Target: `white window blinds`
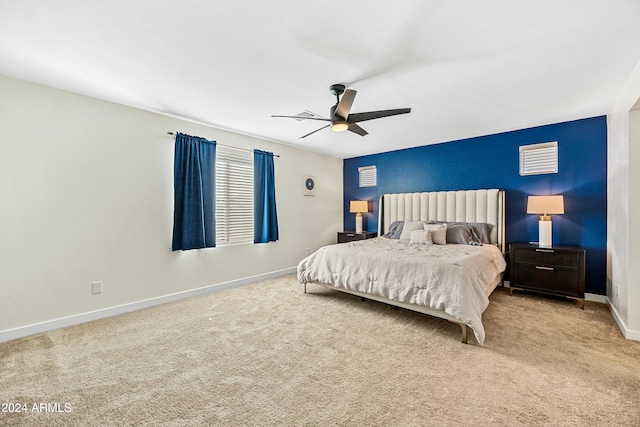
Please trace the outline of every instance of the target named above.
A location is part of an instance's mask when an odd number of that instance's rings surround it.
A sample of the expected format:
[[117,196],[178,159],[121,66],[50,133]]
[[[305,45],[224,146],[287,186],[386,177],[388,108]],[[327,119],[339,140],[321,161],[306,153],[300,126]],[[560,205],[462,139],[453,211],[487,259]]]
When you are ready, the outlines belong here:
[[254,241],[253,176],[253,152],[251,151],[218,145],[216,151],[216,242],[217,246],[239,243],[250,243]]
[[519,166],[521,176],[528,175],[558,173],[558,142],[551,142],[521,146],[519,148],[520,153]]
[[367,166],[358,168],[359,176],[359,187],[373,187],[377,185],[377,171],[376,166]]

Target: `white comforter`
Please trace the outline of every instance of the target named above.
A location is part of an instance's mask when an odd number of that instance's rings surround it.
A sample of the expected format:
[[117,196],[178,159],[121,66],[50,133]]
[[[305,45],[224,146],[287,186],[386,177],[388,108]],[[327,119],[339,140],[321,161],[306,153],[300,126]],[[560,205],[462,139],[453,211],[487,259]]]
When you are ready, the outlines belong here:
[[325,246],[301,261],[297,268],[298,279],[302,284],[315,282],[384,297],[391,300],[419,305],[446,312],[460,322],[471,327],[479,344],[484,344],[485,333],[482,321],[482,314],[489,304],[488,296],[499,275],[507,265],[499,249],[492,245],[477,246],[452,244],[444,245],[413,245],[395,240],[380,237],[357,242]]

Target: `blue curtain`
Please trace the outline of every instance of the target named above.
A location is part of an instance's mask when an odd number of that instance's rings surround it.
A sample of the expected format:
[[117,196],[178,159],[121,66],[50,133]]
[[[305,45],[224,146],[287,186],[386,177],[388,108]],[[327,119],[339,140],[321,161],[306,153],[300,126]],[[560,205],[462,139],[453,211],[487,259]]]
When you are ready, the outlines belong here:
[[275,190],[274,164],[273,153],[258,150],[254,150],[254,243],[265,243],[278,240],[278,229]]
[[178,133],[175,140],[174,173],[174,221],[172,250],[188,250],[215,246],[215,164],[216,142],[200,138]]

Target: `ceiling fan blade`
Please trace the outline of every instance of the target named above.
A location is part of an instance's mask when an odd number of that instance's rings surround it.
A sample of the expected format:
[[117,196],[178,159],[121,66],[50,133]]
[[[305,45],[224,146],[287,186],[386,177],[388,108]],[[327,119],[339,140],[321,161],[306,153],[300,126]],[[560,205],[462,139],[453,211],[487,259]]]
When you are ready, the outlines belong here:
[[366,131],[361,127],[354,123],[350,123],[348,127],[348,130],[362,136],[365,136],[369,133]]
[[348,117],[354,100],[356,95],[357,91],[349,89],[347,89],[342,96],[342,97],[335,110],[335,114],[342,118],[346,120]]
[[316,113],[312,112],[308,110],[306,110],[302,112],[297,114],[296,116],[299,116],[304,119],[305,118],[315,117],[318,118],[324,118],[324,117]]
[[355,123],[375,119],[392,116],[396,115],[410,113],[412,108],[403,108],[401,109],[382,110],[376,111],[350,114],[347,120],[348,123]]
[[327,121],[331,121],[330,119],[321,117],[313,117],[301,115],[290,116],[288,115],[273,115],[270,117],[281,118],[293,118],[299,120],[305,120],[309,119],[310,120]]
[[302,139],[315,133],[330,126],[331,125],[326,125],[307,134],[300,137],[299,139]]

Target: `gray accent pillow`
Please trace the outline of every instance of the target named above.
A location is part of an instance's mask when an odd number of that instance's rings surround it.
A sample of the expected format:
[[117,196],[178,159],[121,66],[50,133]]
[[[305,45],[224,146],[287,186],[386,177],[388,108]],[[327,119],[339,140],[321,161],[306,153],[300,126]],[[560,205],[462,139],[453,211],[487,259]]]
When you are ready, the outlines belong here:
[[457,222],[431,221],[427,223],[434,224],[441,224],[443,223],[449,226],[458,225],[467,225],[473,228],[477,237],[481,243],[491,243],[491,233],[493,225],[486,223],[482,223],[474,222],[476,223]]
[[394,221],[389,227],[389,231],[385,234],[382,236],[391,239],[400,239],[401,234],[403,229],[404,221]]
[[467,225],[471,226],[482,243],[491,243],[491,238],[492,225],[487,223],[467,223]]
[[446,239],[447,243],[460,244],[477,245],[481,245],[483,244],[480,238],[475,231],[474,228],[467,224],[454,224],[456,223],[447,225],[446,234]]

